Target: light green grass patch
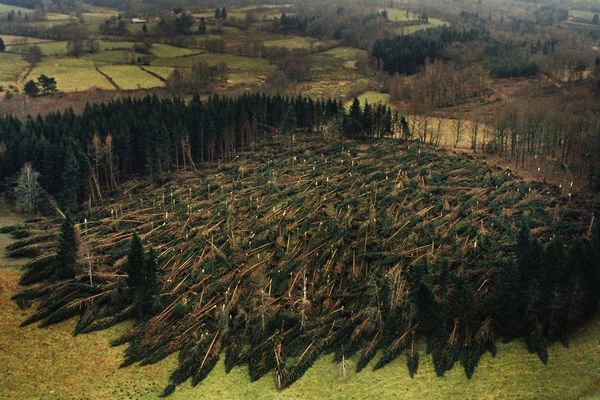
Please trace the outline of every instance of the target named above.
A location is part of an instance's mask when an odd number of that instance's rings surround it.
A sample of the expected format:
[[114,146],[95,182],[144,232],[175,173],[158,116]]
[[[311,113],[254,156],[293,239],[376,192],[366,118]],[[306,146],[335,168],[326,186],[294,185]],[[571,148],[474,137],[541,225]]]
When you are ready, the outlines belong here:
[[158,59],[153,62],[153,65],[159,66],[182,67],[188,67],[200,61],[204,61],[211,65],[215,65],[221,62],[225,62],[231,71],[239,71],[250,74],[264,75],[275,70],[276,66],[270,63],[265,59],[250,57],[239,56],[230,54],[204,53],[204,54],[168,59]]
[[585,10],[581,10],[571,9],[573,10],[569,10],[569,16],[575,18],[587,21],[587,22],[591,22],[592,21],[595,14],[596,13],[589,11]]
[[[26,42],[26,47],[36,46],[40,47],[44,55],[51,56],[63,56],[67,54],[67,41],[51,41],[35,42],[35,39],[31,39]],[[12,44],[7,46],[7,49],[12,52],[24,53],[24,50],[18,40]]]
[[42,74],[56,78],[59,90],[66,92],[75,92],[88,90],[92,88],[113,89],[113,86],[100,74],[96,70],[92,61],[84,59],[66,57],[68,58],[52,58],[46,59],[35,67],[31,74],[32,77],[36,77]]
[[[390,98],[390,94],[374,91],[366,91],[358,96],[359,101],[363,106],[367,101],[371,105],[381,104],[385,105],[389,104]],[[353,99],[349,99],[346,103],[346,107],[350,107],[352,103]]]
[[137,66],[131,65],[113,65],[107,66],[100,67],[101,71],[110,76],[121,89],[127,90],[144,89],[164,86],[163,82],[154,76],[144,71]]
[[25,40],[29,45],[42,43],[50,41],[48,40],[24,36],[8,35],[0,34],[0,36],[3,40],[6,46],[8,46],[16,44],[21,42]]
[[86,54],[84,58],[97,62],[113,64],[130,64],[136,60],[140,56],[132,51],[124,50],[108,50],[93,54]]
[[338,47],[319,53],[320,56],[327,57],[332,57],[344,61],[351,61],[355,60],[360,56],[367,53],[365,51],[350,47],[345,47],[341,46],[343,47]]
[[132,49],[132,48],[135,43],[136,42],[126,41],[120,41],[106,40],[102,39],[104,40],[99,40],[100,48],[102,50],[115,50]]
[[186,48],[177,47],[169,45],[163,44],[154,44],[151,49],[151,51],[156,57],[163,58],[173,58],[185,56],[196,53],[199,53],[199,51]]
[[397,22],[400,21],[414,21],[419,19],[419,15],[414,13],[407,10],[398,9],[392,8],[386,8],[384,9],[379,9],[378,12],[387,11],[388,16],[388,20]]
[[143,68],[148,70],[164,79],[168,79],[171,74],[174,70],[176,68],[172,67],[148,66],[144,66]]
[[61,56],[66,55],[68,51],[67,46],[67,41],[54,41],[52,42],[46,42],[38,44],[44,54],[48,56]]
[[414,33],[420,31],[428,29],[435,28],[442,26],[448,26],[449,24],[445,21],[435,18],[429,18],[429,23],[421,23],[413,25],[398,27],[395,32],[400,35],[409,35]]
[[312,38],[297,36],[291,36],[283,38],[266,41],[265,40],[264,45],[268,47],[282,47],[290,49],[309,49],[317,47],[321,45],[325,45],[326,43],[316,39]]
[[24,72],[28,68],[28,63],[23,60],[21,56],[17,54],[5,53],[0,53],[0,81],[8,83],[16,83],[17,80],[20,74]]

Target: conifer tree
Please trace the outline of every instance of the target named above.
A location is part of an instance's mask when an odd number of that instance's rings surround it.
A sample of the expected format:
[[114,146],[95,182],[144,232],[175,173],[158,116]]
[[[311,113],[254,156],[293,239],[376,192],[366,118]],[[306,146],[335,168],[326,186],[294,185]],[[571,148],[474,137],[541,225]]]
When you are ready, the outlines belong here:
[[125,270],[127,277],[126,283],[130,290],[130,298],[134,306],[136,317],[142,319],[146,319],[151,314],[154,307],[158,284],[157,273],[156,255],[152,249],[146,255],[141,240],[137,234],[134,234],[130,243]]
[[62,182],[62,188],[60,194],[61,205],[66,208],[73,209],[77,207],[77,189],[79,185],[79,165],[77,159],[72,151],[68,151],[64,164],[61,176]]
[[362,131],[362,127],[361,123],[362,119],[362,114],[360,102],[359,98],[355,98],[349,112],[349,119],[347,131],[350,137],[358,137]]
[[38,84],[34,81],[33,80],[29,80],[24,86],[24,91],[28,96],[32,97],[36,97],[39,93],[39,88]]
[[75,278],[77,266],[78,240],[74,227],[74,222],[69,212],[66,212],[65,217],[61,225],[59,236],[57,242],[57,257],[55,265],[53,277],[58,280]]
[[296,112],[295,112],[294,108],[291,104],[285,113],[284,117],[281,124],[281,132],[286,135],[290,134],[297,126]]
[[130,242],[129,249],[127,255],[127,261],[125,265],[125,271],[127,274],[127,280],[126,280],[128,287],[133,288],[140,286],[140,283],[144,280],[143,276],[144,272],[144,266],[145,262],[143,246],[141,240],[137,234],[134,234]]

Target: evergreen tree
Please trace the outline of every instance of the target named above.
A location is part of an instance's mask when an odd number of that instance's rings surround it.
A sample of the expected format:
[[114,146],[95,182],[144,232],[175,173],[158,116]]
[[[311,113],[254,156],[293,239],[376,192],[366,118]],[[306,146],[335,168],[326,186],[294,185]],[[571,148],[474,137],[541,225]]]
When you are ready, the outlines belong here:
[[139,287],[144,278],[144,270],[145,262],[143,246],[141,240],[137,234],[134,234],[130,242],[129,249],[127,255],[127,261],[125,265],[125,271],[127,274],[127,283],[128,287],[133,288]]
[[41,89],[42,93],[45,95],[52,95],[56,94],[57,90],[57,83],[55,78],[49,77],[43,74],[38,77],[38,84]]
[[200,20],[198,31],[199,34],[206,34],[207,30],[206,21],[204,17],[203,16]]
[[227,10],[225,6],[224,5],[221,11],[221,19],[226,20],[228,16],[228,14]]
[[65,217],[61,225],[59,236],[57,242],[57,257],[54,269],[53,277],[58,280],[75,278],[77,266],[78,240],[74,227],[74,222],[69,212],[65,212]]
[[127,256],[127,261],[125,265],[125,270],[127,277],[126,283],[130,290],[130,298],[134,306],[136,317],[142,319],[146,319],[151,314],[155,304],[155,300],[158,287],[156,255],[152,249],[145,256],[143,245],[138,235],[134,234],[131,240]]
[[39,88],[38,84],[34,81],[33,80],[29,80],[24,86],[24,90],[27,95],[31,97],[36,97],[39,93]]
[[281,125],[281,130],[282,134],[286,135],[291,133],[297,126],[297,122],[296,113],[294,107],[290,105],[284,115]]
[[362,114],[360,102],[359,98],[355,98],[350,109],[349,115],[348,132],[349,137],[358,137],[362,133],[363,129],[361,124],[362,118]]
[[60,200],[63,207],[70,209],[75,209],[77,206],[77,193],[80,182],[79,180],[80,176],[80,167],[77,159],[73,153],[73,151],[68,151],[64,163],[63,170],[61,175],[62,187],[60,194]]

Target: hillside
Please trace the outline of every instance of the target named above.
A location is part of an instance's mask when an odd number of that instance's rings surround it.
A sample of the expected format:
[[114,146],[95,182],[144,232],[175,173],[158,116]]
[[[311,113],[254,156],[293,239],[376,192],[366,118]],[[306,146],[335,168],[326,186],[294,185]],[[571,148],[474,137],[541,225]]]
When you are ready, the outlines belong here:
[[[79,270],[72,279],[55,281],[51,271],[62,267],[53,261],[55,221],[44,220],[3,230],[25,239],[10,246],[8,255],[39,257],[27,265],[21,283],[42,282],[16,295],[19,304],[44,299],[24,323],[42,322],[45,327],[79,315],[75,333],[104,329],[132,317],[139,323],[120,328],[122,335],[115,343],[128,343],[124,365],[155,363],[179,350],[179,364],[170,378],[174,386],[191,378],[198,385],[224,359],[226,371],[248,364],[251,381],[263,382],[270,374],[279,390],[315,376],[310,367],[316,359],[320,369],[329,352],[346,372],[375,368],[384,371],[408,362],[398,383],[413,375],[419,379],[433,363],[437,375],[458,376],[458,363],[471,378],[480,359],[493,363],[485,353],[498,354],[497,338],[526,336],[529,350],[551,365],[554,361],[547,344],[570,335],[586,316],[586,297],[596,295],[577,282],[588,270],[563,251],[556,253],[557,235],[567,243],[587,232],[592,208],[585,197],[561,198],[553,187],[516,180],[509,171],[496,168],[468,156],[436,151],[428,147],[385,141],[368,144],[333,140],[316,144],[300,139],[290,144],[286,139],[262,145],[260,151],[239,154],[233,161],[182,174],[162,185],[136,179],[122,186],[118,194],[78,218]],[[135,231],[158,265],[156,297],[152,297],[152,314],[138,315],[133,285],[124,279],[133,259],[131,233]],[[546,244],[540,259],[544,275],[514,268],[519,262],[523,219],[528,221],[532,236]],[[523,320],[519,310],[534,307],[540,326]],[[552,315],[576,304],[579,311],[557,320]],[[562,281],[561,298],[555,297],[554,278]],[[578,241],[582,254],[588,251],[587,242]],[[514,342],[507,347],[511,353],[521,346]],[[576,272],[565,278],[563,267]],[[535,240],[524,251],[537,249]],[[523,348],[521,357],[531,360]]]

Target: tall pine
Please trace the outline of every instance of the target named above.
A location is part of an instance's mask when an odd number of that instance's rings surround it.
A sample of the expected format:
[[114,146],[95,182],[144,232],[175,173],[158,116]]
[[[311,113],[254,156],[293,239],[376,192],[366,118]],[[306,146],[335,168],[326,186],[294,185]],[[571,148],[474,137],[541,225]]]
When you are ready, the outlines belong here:
[[130,299],[134,305],[136,317],[140,319],[146,319],[152,312],[157,291],[157,275],[156,254],[151,250],[145,256],[143,245],[138,235],[134,234],[130,243],[125,270],[127,274],[127,285],[130,291]]
[[53,277],[58,280],[75,278],[77,267],[78,240],[71,215],[67,212],[61,226],[59,236],[57,242],[57,257],[54,269]]

